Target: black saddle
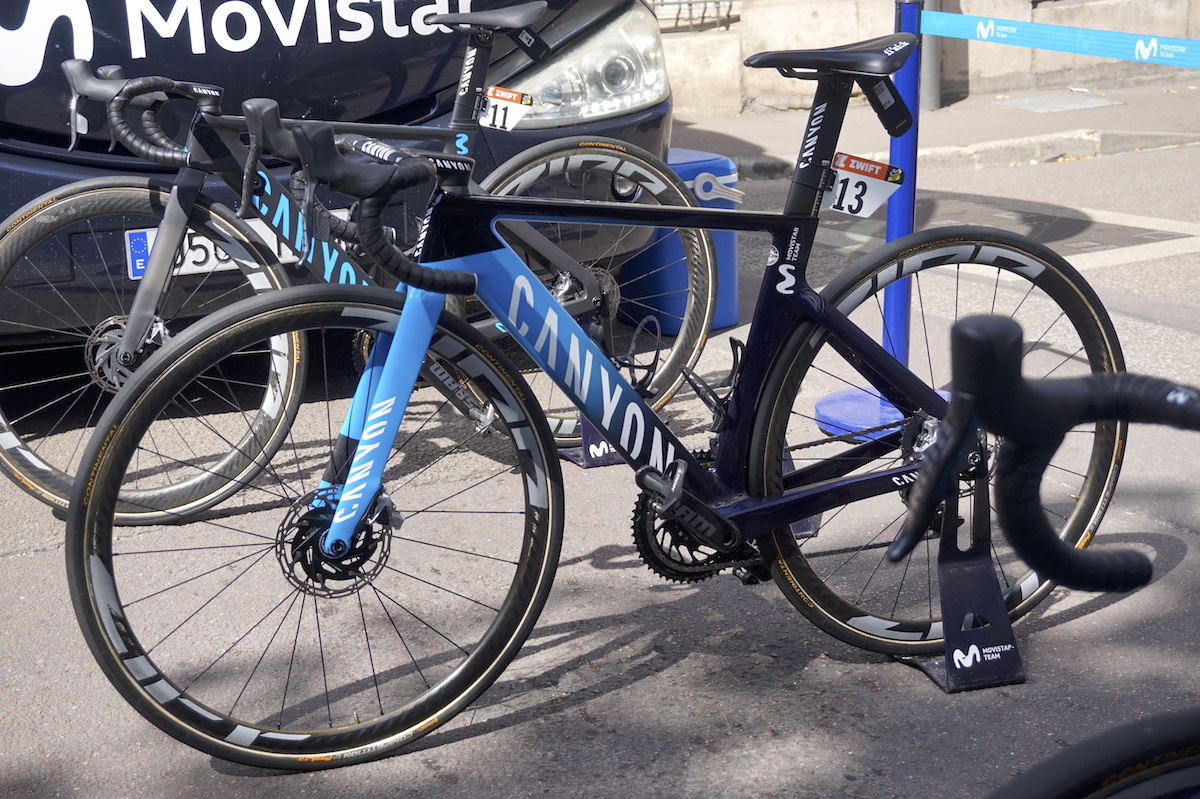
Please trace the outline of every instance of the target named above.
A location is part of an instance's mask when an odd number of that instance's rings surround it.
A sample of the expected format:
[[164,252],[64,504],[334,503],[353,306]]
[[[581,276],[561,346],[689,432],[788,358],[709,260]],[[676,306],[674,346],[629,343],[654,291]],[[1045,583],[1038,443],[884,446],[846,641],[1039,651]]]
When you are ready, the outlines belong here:
[[917,38],[914,34],[900,33],[876,38],[851,44],[819,49],[765,52],[753,55],[745,60],[745,66],[757,68],[776,68],[787,77],[810,78],[819,74],[840,73],[861,76],[882,77],[891,75],[901,68],[916,48]]

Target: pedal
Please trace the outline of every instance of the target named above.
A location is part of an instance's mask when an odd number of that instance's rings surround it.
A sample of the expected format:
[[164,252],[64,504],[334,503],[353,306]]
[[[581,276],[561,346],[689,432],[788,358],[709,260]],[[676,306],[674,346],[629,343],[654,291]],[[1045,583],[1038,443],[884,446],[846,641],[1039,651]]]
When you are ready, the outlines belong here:
[[664,518],[674,518],[673,509],[679,502],[683,494],[682,486],[686,473],[686,464],[678,459],[670,463],[662,473],[649,466],[643,466],[635,473],[635,482],[641,488],[657,495],[658,499],[652,501],[651,506],[657,515]]
[[756,564],[736,568],[733,572],[745,586],[754,586],[769,582],[772,578],[765,564]]
[[656,496],[651,502],[651,508],[659,517],[676,521],[699,542],[726,554],[737,550],[742,544],[741,532],[726,519],[702,502],[687,494],[682,488],[687,469],[687,464],[680,460],[674,460],[661,473],[649,466],[643,466],[635,473],[635,480],[638,486]]

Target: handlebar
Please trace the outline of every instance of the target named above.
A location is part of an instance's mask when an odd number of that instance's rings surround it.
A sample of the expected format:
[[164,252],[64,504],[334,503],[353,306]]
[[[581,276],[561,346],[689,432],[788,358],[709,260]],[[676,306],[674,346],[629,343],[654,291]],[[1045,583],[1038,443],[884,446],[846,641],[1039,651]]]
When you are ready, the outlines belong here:
[[382,268],[412,287],[443,294],[472,294],[475,290],[475,276],[468,272],[430,269],[409,259],[389,241],[382,223],[382,212],[395,194],[436,177],[436,168],[428,159],[415,155],[402,158],[395,163],[350,160],[339,151],[332,127],[325,123],[302,123],[291,129],[303,164],[311,179],[324,183],[340,193],[359,199],[356,215],[360,243],[366,253]]
[[136,98],[160,92],[171,98],[193,100],[200,111],[219,113],[223,89],[214,85],[178,81],[162,76],[147,76],[128,80],[107,106],[107,116],[112,135],[136,156],[152,162],[180,168],[188,165],[188,154],[183,148],[175,149],[137,135],[125,119],[125,110]]
[[[74,94],[99,102],[107,104],[121,91],[128,82],[119,66],[111,65],[100,67],[93,75],[89,63],[82,59],[70,59],[62,62],[61,67]],[[135,108],[148,108],[165,102],[170,98],[163,92],[152,92],[137,97],[129,103]]]
[[[121,67],[117,65],[100,66],[93,76],[89,63],[81,59],[71,59],[62,63],[61,67],[71,89],[70,111],[71,125],[71,149],[75,146],[79,132],[78,128],[77,105],[81,97],[108,104],[124,87],[128,82]],[[152,92],[131,98],[130,106],[142,110],[140,121],[142,135],[146,140],[163,149],[182,153],[184,148],[163,131],[158,119],[158,111],[170,98],[162,92]]]
[[1077,378],[1028,381],[1020,375],[1024,333],[1014,321],[999,317],[971,317],[958,322],[951,331],[952,390],[950,404],[935,441],[924,453],[919,479],[909,497],[909,512],[904,527],[887,552],[893,562],[907,556],[928,530],[934,512],[978,440],[976,432],[980,427],[1002,438],[996,464],[995,504],[1000,525],[1017,554],[1041,575],[1073,589],[1100,591],[1127,591],[1148,583],[1153,570],[1147,556],[1131,550],[1079,550],[1058,538],[1041,508],[1040,485],[1042,474],[1067,433],[1074,425],[1108,419],[1164,424],[1184,429],[1200,430],[1200,389],[1137,374],[1095,374]]
[[[75,106],[80,97],[106,103],[106,112],[112,136],[136,156],[155,163],[178,168],[188,165],[187,149],[164,133],[158,122],[157,113],[161,106],[172,99],[187,99],[195,102],[200,111],[220,114],[220,103],[223,91],[220,87],[200,83],[176,81],[165,77],[153,76],[125,79],[119,66],[100,67],[99,74],[93,74],[88,63],[81,59],[70,59],[61,64],[71,90],[72,147],[75,139]],[[140,129],[135,129],[126,118],[128,108],[142,109]]]

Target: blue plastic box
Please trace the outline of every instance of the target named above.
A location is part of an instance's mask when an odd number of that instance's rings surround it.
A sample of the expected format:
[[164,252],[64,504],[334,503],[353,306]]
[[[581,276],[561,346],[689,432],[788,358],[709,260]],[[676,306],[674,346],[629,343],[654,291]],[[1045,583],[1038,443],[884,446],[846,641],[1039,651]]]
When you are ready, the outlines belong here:
[[[678,292],[686,286],[686,268],[682,261],[681,247],[677,239],[656,243],[621,267],[622,296],[622,317],[635,324],[649,312],[657,318],[663,333],[673,336],[679,332],[679,320],[684,308],[684,297]],[[740,202],[741,192],[737,191],[737,167],[731,159],[716,154],[686,149],[673,148],[668,151],[667,163],[680,177],[704,207],[733,208]],[[737,241],[735,231],[711,231],[718,267],[717,298],[712,330],[738,325]],[[637,304],[626,304],[625,299],[637,299]],[[660,268],[660,264],[672,264],[664,269]]]

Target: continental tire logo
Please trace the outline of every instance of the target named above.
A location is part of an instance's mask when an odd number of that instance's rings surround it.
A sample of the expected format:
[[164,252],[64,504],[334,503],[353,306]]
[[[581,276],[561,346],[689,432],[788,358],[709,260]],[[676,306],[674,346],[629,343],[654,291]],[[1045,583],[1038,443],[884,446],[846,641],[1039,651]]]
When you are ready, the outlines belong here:
[[607,142],[581,141],[576,145],[580,147],[596,147],[625,152],[629,152],[627,148],[621,146],[613,143]]
[[43,69],[52,28],[60,19],[66,19],[71,26],[73,58],[92,59],[94,47],[93,23],[87,0],[32,0],[26,11],[24,21],[15,29],[0,28],[0,84],[12,87],[25,85],[33,81]]
[[782,556],[777,557],[777,563],[794,592],[798,595],[805,604],[811,608],[815,608],[815,604],[801,587],[791,572]]
[[55,198],[42,203],[38,205],[23,215],[6,229],[4,233],[9,233],[15,228],[23,222],[36,214],[40,211],[58,201],[59,199]]

